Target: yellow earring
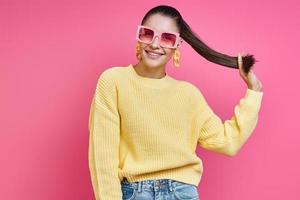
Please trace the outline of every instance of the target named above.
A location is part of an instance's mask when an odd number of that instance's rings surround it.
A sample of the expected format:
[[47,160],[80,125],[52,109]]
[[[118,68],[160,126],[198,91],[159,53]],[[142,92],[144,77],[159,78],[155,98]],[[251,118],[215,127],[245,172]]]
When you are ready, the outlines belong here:
[[136,46],[136,56],[138,60],[141,60],[140,50],[141,48],[140,49],[140,45],[137,41]]
[[178,49],[179,48],[177,48],[174,53],[173,58],[173,63],[176,68],[180,67],[180,62],[179,64],[180,57],[180,53]]

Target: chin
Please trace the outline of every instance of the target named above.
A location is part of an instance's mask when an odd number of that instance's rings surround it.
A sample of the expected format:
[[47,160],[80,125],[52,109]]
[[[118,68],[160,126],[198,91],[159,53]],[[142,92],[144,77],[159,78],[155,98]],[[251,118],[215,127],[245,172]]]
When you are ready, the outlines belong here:
[[162,66],[165,64],[164,60],[162,58],[155,60],[156,59],[152,59],[148,57],[146,56],[148,55],[144,55],[142,59],[142,61],[144,64],[145,65],[149,67],[154,68]]
[[159,62],[150,60],[145,60],[142,62],[146,65],[144,66],[147,66],[151,68],[157,68],[162,66],[165,64],[163,62]]

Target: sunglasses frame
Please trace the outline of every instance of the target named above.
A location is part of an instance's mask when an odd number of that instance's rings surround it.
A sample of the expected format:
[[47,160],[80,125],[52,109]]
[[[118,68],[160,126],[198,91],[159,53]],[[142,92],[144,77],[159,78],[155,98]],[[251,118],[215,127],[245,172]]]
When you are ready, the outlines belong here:
[[[154,40],[157,35],[159,38],[159,44],[161,47],[166,48],[176,49],[180,43],[181,44],[183,41],[183,39],[181,38],[179,33],[175,32],[159,32],[153,28],[146,26],[142,25],[138,25],[138,27],[136,33],[136,40],[145,44],[151,44]],[[168,33],[176,35],[176,41],[173,47],[168,47],[162,46],[160,43],[161,39],[161,35],[164,33]],[[139,39],[139,33],[141,28],[146,28],[152,30],[154,33],[154,37],[153,35],[152,41],[148,42],[148,43],[143,41]]]

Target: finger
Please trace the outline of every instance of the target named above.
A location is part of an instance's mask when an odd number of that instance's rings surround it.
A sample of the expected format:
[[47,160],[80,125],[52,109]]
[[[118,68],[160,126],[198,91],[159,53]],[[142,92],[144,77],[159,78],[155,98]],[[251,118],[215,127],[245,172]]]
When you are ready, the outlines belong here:
[[238,53],[238,62],[239,68],[242,68],[243,66],[241,53]]
[[246,78],[246,75],[243,69],[243,66],[241,53],[239,53],[238,56],[238,62],[239,70],[241,75]]

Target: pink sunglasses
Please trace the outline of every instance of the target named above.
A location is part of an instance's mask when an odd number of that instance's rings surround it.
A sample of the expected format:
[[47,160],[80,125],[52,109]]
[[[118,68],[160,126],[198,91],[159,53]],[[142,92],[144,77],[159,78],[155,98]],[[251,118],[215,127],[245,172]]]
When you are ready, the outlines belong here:
[[142,25],[138,25],[137,31],[136,34],[136,39],[141,42],[147,44],[151,44],[156,36],[160,37],[159,38],[159,42],[161,47],[168,48],[177,48],[178,44],[183,42],[183,39],[181,38],[179,33],[175,32],[161,32],[161,33],[150,27]]

